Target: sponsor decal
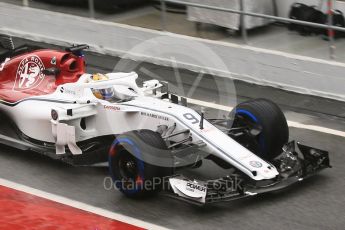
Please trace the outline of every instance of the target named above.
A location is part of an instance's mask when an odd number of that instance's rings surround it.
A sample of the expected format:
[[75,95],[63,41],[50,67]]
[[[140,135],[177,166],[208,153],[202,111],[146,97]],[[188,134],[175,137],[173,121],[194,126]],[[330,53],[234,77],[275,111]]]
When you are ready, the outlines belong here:
[[13,90],[16,91],[24,91],[26,90],[35,88],[41,84],[45,77],[45,76],[42,72],[45,68],[45,67],[41,59],[36,55],[29,55],[24,58],[20,63],[17,70],[15,84]]
[[121,110],[121,108],[116,106],[112,106],[104,105],[104,109],[115,111],[117,111]]
[[1,72],[4,68],[6,64],[6,63],[10,61],[10,58],[6,58],[4,62],[0,64],[0,70]]
[[175,194],[179,195],[179,196],[191,199],[196,200],[202,203],[205,203],[206,199],[207,191],[207,187],[192,181],[187,181],[182,179],[176,178],[169,178],[169,182]]
[[195,192],[195,190],[197,190],[201,192],[206,192],[206,188],[207,187],[203,186],[189,182],[188,182],[186,186],[186,190],[193,192]]
[[216,130],[216,128],[214,127],[207,127],[205,128],[201,130],[199,130],[203,133],[211,132]]
[[141,112],[141,115],[144,116],[150,117],[152,118],[159,119],[167,121],[169,121],[169,118],[164,116],[153,114],[151,113]]
[[69,94],[74,95],[76,95],[76,92],[72,90],[64,88],[65,87],[61,87],[60,90],[61,93]]
[[262,167],[262,163],[257,161],[250,161],[249,164],[253,167],[257,168],[261,168]]
[[56,59],[57,61],[56,57],[54,57],[51,59],[51,63],[52,65],[56,65]]

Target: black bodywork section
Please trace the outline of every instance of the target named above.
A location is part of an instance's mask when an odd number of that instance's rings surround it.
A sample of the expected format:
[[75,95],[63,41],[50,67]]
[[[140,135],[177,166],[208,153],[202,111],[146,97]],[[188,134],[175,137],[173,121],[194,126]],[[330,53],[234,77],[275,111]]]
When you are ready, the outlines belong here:
[[37,50],[42,49],[41,47],[30,45],[23,45],[13,49],[8,49],[1,47],[0,48],[0,63],[4,62],[6,58],[10,58],[23,54],[31,52]]

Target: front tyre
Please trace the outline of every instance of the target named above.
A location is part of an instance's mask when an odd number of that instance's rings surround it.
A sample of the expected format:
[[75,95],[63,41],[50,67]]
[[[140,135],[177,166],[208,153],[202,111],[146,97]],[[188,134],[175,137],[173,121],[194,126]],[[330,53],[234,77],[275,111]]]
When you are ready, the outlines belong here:
[[162,189],[162,187],[166,181],[165,179],[173,174],[173,158],[171,153],[168,149],[166,144],[159,134],[150,130],[139,130],[129,132],[122,135],[118,136],[111,146],[109,154],[109,170],[116,188],[129,197],[136,198],[151,195]]
[[231,113],[235,114],[234,119],[233,127],[247,126],[250,130],[254,126],[261,126],[261,131],[257,136],[249,135],[244,138],[239,139],[239,143],[247,148],[260,157],[267,160],[271,160],[281,154],[283,146],[288,143],[289,137],[289,132],[286,119],[280,108],[272,101],[265,99],[256,99],[240,103]]

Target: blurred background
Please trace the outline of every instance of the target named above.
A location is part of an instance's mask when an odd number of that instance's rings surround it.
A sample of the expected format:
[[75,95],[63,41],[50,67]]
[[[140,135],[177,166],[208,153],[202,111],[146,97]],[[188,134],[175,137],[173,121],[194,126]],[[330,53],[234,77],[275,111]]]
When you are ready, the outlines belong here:
[[[333,59],[345,63],[345,31],[338,31],[325,28],[317,28],[306,25],[299,25],[291,23],[288,19],[302,20],[311,23],[317,23],[327,26],[345,27],[343,12],[345,12],[345,0],[338,1],[332,0],[300,0],[298,5],[295,0],[188,0],[181,1],[173,0],[46,0],[0,0],[2,2],[74,15],[151,29],[168,31],[174,33],[207,39],[238,44],[245,44],[256,47],[280,51],[323,59]],[[258,14],[258,18],[238,13],[244,11],[250,14]],[[218,9],[203,8],[203,6],[214,8]],[[236,11],[238,12],[229,12],[225,10]],[[262,15],[269,16],[263,19]]]

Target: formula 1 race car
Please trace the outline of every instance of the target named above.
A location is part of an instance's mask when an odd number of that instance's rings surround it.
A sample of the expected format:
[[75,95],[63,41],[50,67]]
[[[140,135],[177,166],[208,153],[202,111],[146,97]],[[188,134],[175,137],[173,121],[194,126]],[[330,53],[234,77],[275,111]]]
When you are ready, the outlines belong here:
[[[76,45],[60,51],[24,46],[15,48],[11,38],[7,36],[0,36],[2,46],[0,58],[0,143],[22,150],[31,150],[74,165],[90,165],[101,162],[108,162],[110,174],[116,187],[128,197],[144,197],[161,191],[180,199],[198,204],[206,204],[221,201],[228,201],[284,188],[302,180],[330,166],[328,152],[289,141],[289,131],[284,115],[277,105],[267,99],[256,99],[239,104],[233,111],[229,111],[229,118],[217,119],[206,119],[203,111],[199,113],[187,106],[187,99],[170,93],[168,83],[155,80],[144,81],[141,87],[136,83],[138,76],[135,72],[128,73],[86,74],[83,51],[88,45]],[[202,167],[204,161],[213,162],[226,172],[222,177],[202,180],[186,175],[183,171]]]

